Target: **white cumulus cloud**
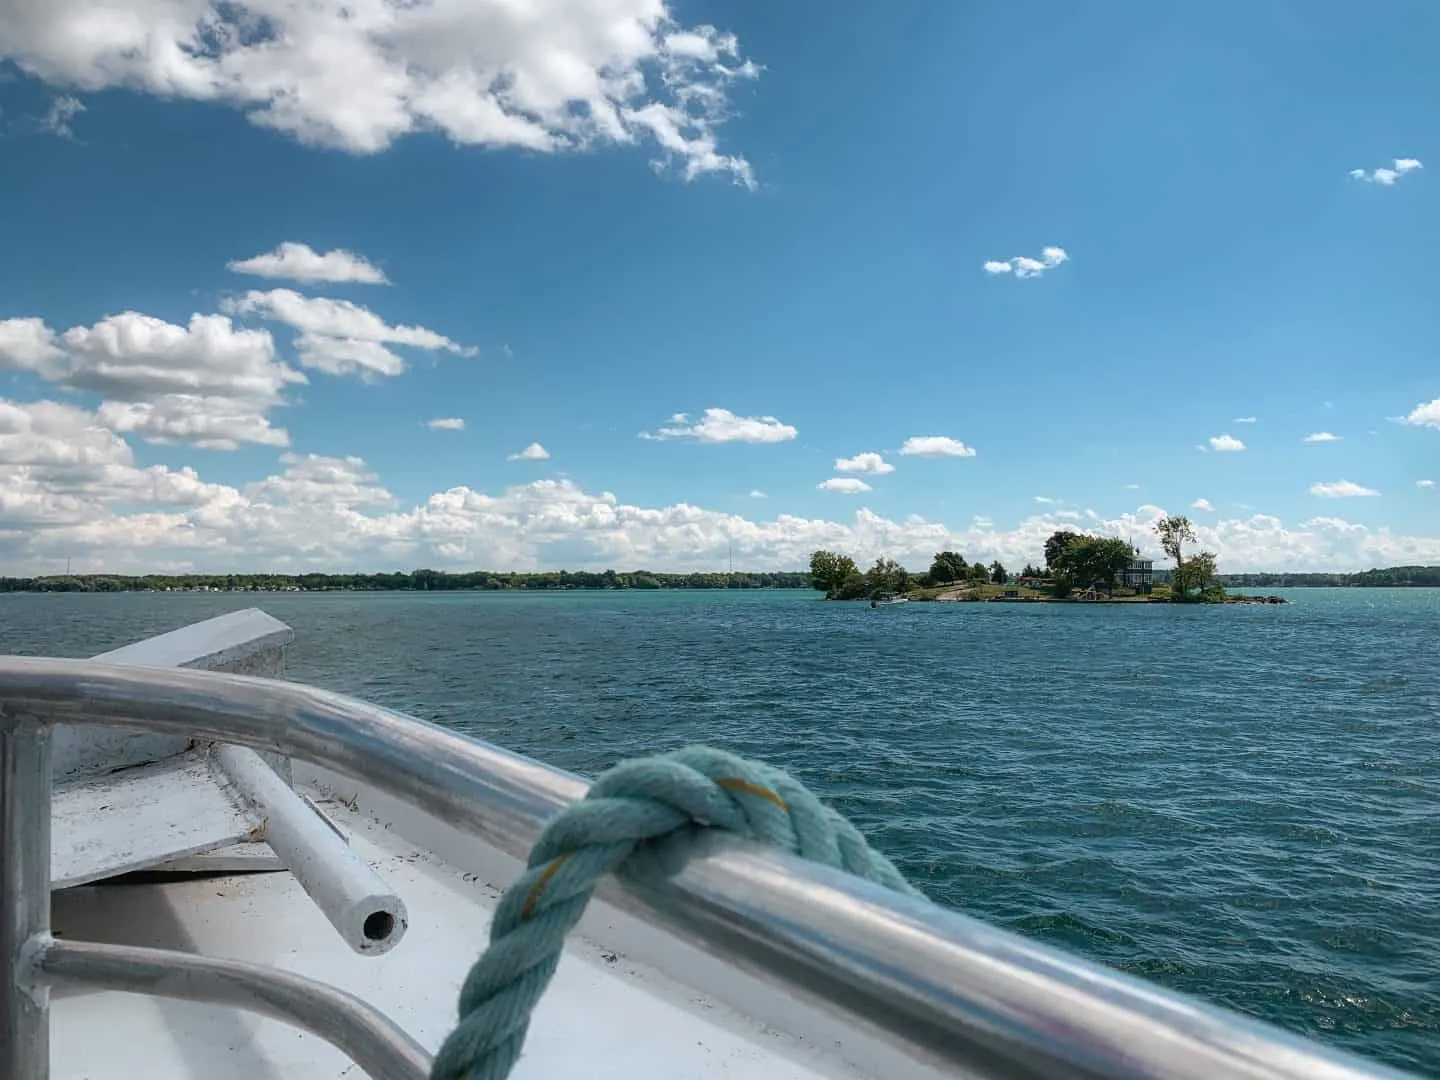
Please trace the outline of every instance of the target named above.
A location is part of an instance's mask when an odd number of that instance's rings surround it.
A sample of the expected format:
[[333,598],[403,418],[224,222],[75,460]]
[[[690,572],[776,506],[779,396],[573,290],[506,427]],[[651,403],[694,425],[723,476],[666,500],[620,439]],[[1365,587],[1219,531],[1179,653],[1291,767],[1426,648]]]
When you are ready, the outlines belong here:
[[[0,400],[0,575],[62,572],[68,555],[82,572],[377,570],[403,565],[509,570],[646,566],[666,570],[706,570],[732,552],[754,566],[801,569],[815,548],[839,549],[864,565],[882,554],[923,570],[936,550],[962,550],[968,559],[1017,565],[1040,559],[1046,538],[1071,518],[1040,512],[1002,528],[983,517],[957,528],[916,515],[893,521],[864,508],[847,517],[807,518],[785,513],[753,518],[682,502],[654,507],[627,503],[608,491],[590,492],[567,480],[542,480],[489,493],[456,485],[402,505],[360,457],[285,454],[270,476],[235,486],[204,481],[193,469],[139,468],[124,438],[107,429],[95,413],[56,402],[16,403]],[[1296,523],[1258,514],[1195,523],[1199,547],[1217,552],[1221,571],[1325,569],[1440,563],[1440,537],[1408,534],[1323,516]],[[1159,557],[1152,526],[1167,510],[1149,505],[1113,518],[1086,518],[1086,529],[1106,535],[1134,538],[1148,557]]]
[[336,249],[320,254],[304,243],[285,241],[272,251],[241,260],[233,261],[226,265],[233,272],[269,278],[287,279],[307,283],[344,283],[389,284],[386,274],[361,256],[343,249]]
[[943,436],[912,436],[906,440],[899,451],[901,455],[924,457],[976,457],[975,449],[956,439]]
[[767,498],[767,494],[765,492],[758,489],[752,489],[749,493],[749,497],[753,499],[762,499]]
[[358,375],[363,379],[372,379],[376,376],[394,377],[404,373],[406,366],[404,359],[384,345],[376,341],[311,333],[300,333],[294,340],[298,358],[302,366],[336,376]]
[[732,442],[773,443],[791,440],[797,437],[798,429],[771,416],[748,417],[737,415],[724,408],[707,408],[699,421],[692,423],[686,413],[673,414],[669,425],[651,433],[642,433],[643,438],[659,440],[681,438],[692,438],[701,443],[712,444]]
[[1302,442],[1311,443],[1319,443],[1324,442],[1339,441],[1340,437],[1327,431],[1321,431],[1309,434],[1303,438]]
[[121,89],[238,108],[256,124],[307,144],[362,154],[378,153],[408,134],[433,130],[456,144],[555,153],[604,146],[649,145],[662,166],[674,164],[685,177],[717,172],[751,186],[751,169],[744,157],[718,149],[718,131],[731,112],[729,93],[736,84],[756,78],[761,69],[743,58],[736,37],[707,24],[683,25],[665,0],[415,0],[54,0],[27,0],[0,13],[0,59],[53,86],[84,90]]
[[203,449],[234,450],[243,444],[282,446],[289,445],[288,431],[273,427],[261,410],[269,406],[241,399],[187,394],[168,394],[151,401],[103,401],[98,410],[98,418],[114,431],[135,434],[148,442],[160,444],[189,444]]
[[817,485],[818,490],[832,491],[847,494],[856,494],[872,490],[871,486],[862,480],[855,477],[832,477]]
[[1005,260],[988,260],[983,265],[983,270],[990,275],[1012,274],[1019,279],[1037,277],[1069,260],[1069,254],[1062,248],[1051,245],[1042,249],[1041,258],[1017,257]]
[[314,454],[284,453],[280,460],[286,467],[283,472],[246,486],[245,495],[253,501],[272,503],[283,501],[295,504],[305,504],[326,508],[348,508],[362,506],[391,506],[395,499],[378,482],[378,478],[359,456],[334,457]]
[[295,342],[301,365],[333,375],[395,376],[405,372],[405,361],[386,346],[392,344],[471,357],[476,351],[422,326],[391,326],[369,309],[347,300],[306,296],[289,289],[280,288],[266,291],[252,290],[223,302],[222,307],[229,313],[251,315],[290,326],[298,332]]
[[0,319],[0,369],[32,370],[45,375],[59,368],[52,366],[65,355],[57,343],[55,333],[38,317]]
[[519,460],[536,461],[549,459],[551,455],[539,442],[533,442],[522,450],[507,456],[507,460],[514,461]]
[[1355,179],[1384,186],[1393,186],[1400,177],[1423,168],[1422,162],[1413,158],[1402,158],[1393,160],[1393,168],[1379,167],[1368,171],[1360,168],[1352,169],[1348,175]]
[[102,420],[116,431],[133,432],[151,442],[184,442],[212,449],[233,449],[243,443],[282,446],[289,442],[286,431],[271,426],[266,413],[284,403],[285,388],[308,381],[278,358],[269,331],[237,328],[223,315],[193,315],[185,327],[132,311],[107,317],[89,327],[77,326],[57,335],[36,318],[0,320],[0,366],[29,370],[49,381],[102,396]]
[[1436,482],[1431,479],[1422,479],[1416,481],[1416,487],[1429,488],[1434,487]]
[[840,458],[835,460],[834,467],[837,472],[883,475],[894,471],[895,467],[884,460],[881,454],[874,452],[862,452],[850,458]]
[[[33,553],[72,530],[84,531],[120,519],[136,520],[144,516],[224,501],[234,489],[202,482],[191,468],[136,467],[130,445],[93,413],[73,405],[48,401],[20,403],[0,399],[0,563],[7,553]],[[133,550],[121,558],[143,557],[143,540],[121,524],[110,533],[113,542]],[[143,507],[140,512],[126,512],[125,505]]]
[[1408,414],[1403,418],[1402,422],[1413,425],[1440,428],[1440,397],[1428,402],[1419,404]]
[[1311,494],[1327,498],[1379,496],[1381,492],[1360,485],[1347,480],[1342,479],[1334,482],[1318,482],[1311,485],[1309,489]]
[[1258,418],[1254,416],[1246,416],[1234,418],[1233,422],[1239,424],[1249,424],[1257,422]]
[[435,418],[428,421],[426,426],[432,430],[463,430],[466,425],[464,418],[453,417],[448,418]]
[[1220,452],[1238,452],[1246,449],[1245,444],[1240,440],[1228,434],[1209,437],[1208,443],[1210,449]]
[[1192,509],[1203,511],[1213,511],[1213,506],[1206,498],[1197,498],[1191,505]]

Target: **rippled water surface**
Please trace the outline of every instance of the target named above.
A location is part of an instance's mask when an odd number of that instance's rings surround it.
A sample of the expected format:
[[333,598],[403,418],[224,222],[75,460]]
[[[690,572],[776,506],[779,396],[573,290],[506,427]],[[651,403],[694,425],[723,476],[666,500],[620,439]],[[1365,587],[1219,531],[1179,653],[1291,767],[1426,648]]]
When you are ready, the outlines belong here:
[[0,596],[0,652],[86,655],[233,608],[257,604],[297,628],[291,675],[396,707],[590,774],[626,757],[702,740],[783,765],[839,806],[933,898],[1018,931],[1417,1072],[1440,1074],[1440,590],[1295,590],[1287,607],[1215,608],[921,604],[878,610],[791,593],[679,593]]

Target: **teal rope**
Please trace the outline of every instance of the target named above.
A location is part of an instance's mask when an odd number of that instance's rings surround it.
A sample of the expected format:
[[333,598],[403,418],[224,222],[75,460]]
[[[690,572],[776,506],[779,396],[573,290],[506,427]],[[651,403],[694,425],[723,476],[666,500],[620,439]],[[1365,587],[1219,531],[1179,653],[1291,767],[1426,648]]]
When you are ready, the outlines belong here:
[[580,919],[601,877],[624,869],[632,854],[661,842],[687,844],[701,828],[718,829],[813,860],[911,895],[920,895],[885,857],[872,849],[851,824],[783,771],[711,748],[701,746],[621,763],[601,776],[582,800],[563,811],[547,826],[530,853],[527,868],[502,897],[490,926],[490,944],[471,969],[460,991],[458,1023],[435,1057],[430,1080],[505,1080],[520,1055],[532,1012],[556,971],[567,934]]

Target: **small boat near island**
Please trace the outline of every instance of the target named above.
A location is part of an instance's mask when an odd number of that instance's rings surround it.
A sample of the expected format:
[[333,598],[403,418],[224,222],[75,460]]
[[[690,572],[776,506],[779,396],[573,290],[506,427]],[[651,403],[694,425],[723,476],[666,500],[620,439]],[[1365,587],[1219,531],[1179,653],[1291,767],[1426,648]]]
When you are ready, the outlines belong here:
[[905,604],[909,602],[909,598],[904,596],[882,595],[878,595],[871,598],[871,607],[875,608],[893,606]]

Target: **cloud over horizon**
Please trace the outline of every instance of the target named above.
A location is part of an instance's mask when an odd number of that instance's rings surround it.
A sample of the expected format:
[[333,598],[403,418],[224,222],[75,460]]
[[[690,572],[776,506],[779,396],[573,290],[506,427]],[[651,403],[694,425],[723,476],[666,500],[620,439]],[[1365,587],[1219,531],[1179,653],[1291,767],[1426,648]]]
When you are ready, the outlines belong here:
[[[1026,515],[1009,528],[997,528],[986,514],[959,528],[913,514],[897,521],[862,507],[845,520],[782,513],[762,519],[685,503],[643,507],[562,479],[538,480],[489,493],[461,485],[404,504],[362,458],[285,452],[268,477],[240,486],[208,481],[193,469],[139,465],[123,436],[105,427],[97,413],[59,402],[18,403],[0,399],[0,573],[19,576],[60,572],[70,557],[77,572],[373,571],[407,564],[469,569],[606,568],[700,569],[712,566],[731,547],[751,565],[800,569],[816,547],[840,549],[864,562],[883,554],[922,569],[936,550],[960,550],[967,558],[1018,564],[1039,559],[1047,535],[1078,520],[1091,532],[1134,538],[1148,555],[1160,557],[1151,526],[1165,509],[1149,504],[1115,517],[1067,511]],[[1370,566],[1440,562],[1440,538],[1414,536],[1322,515],[1290,527],[1270,514],[1196,523],[1200,544],[1218,554],[1222,571],[1304,569],[1364,569]],[[864,481],[849,475],[824,482],[828,491],[863,494]]]

